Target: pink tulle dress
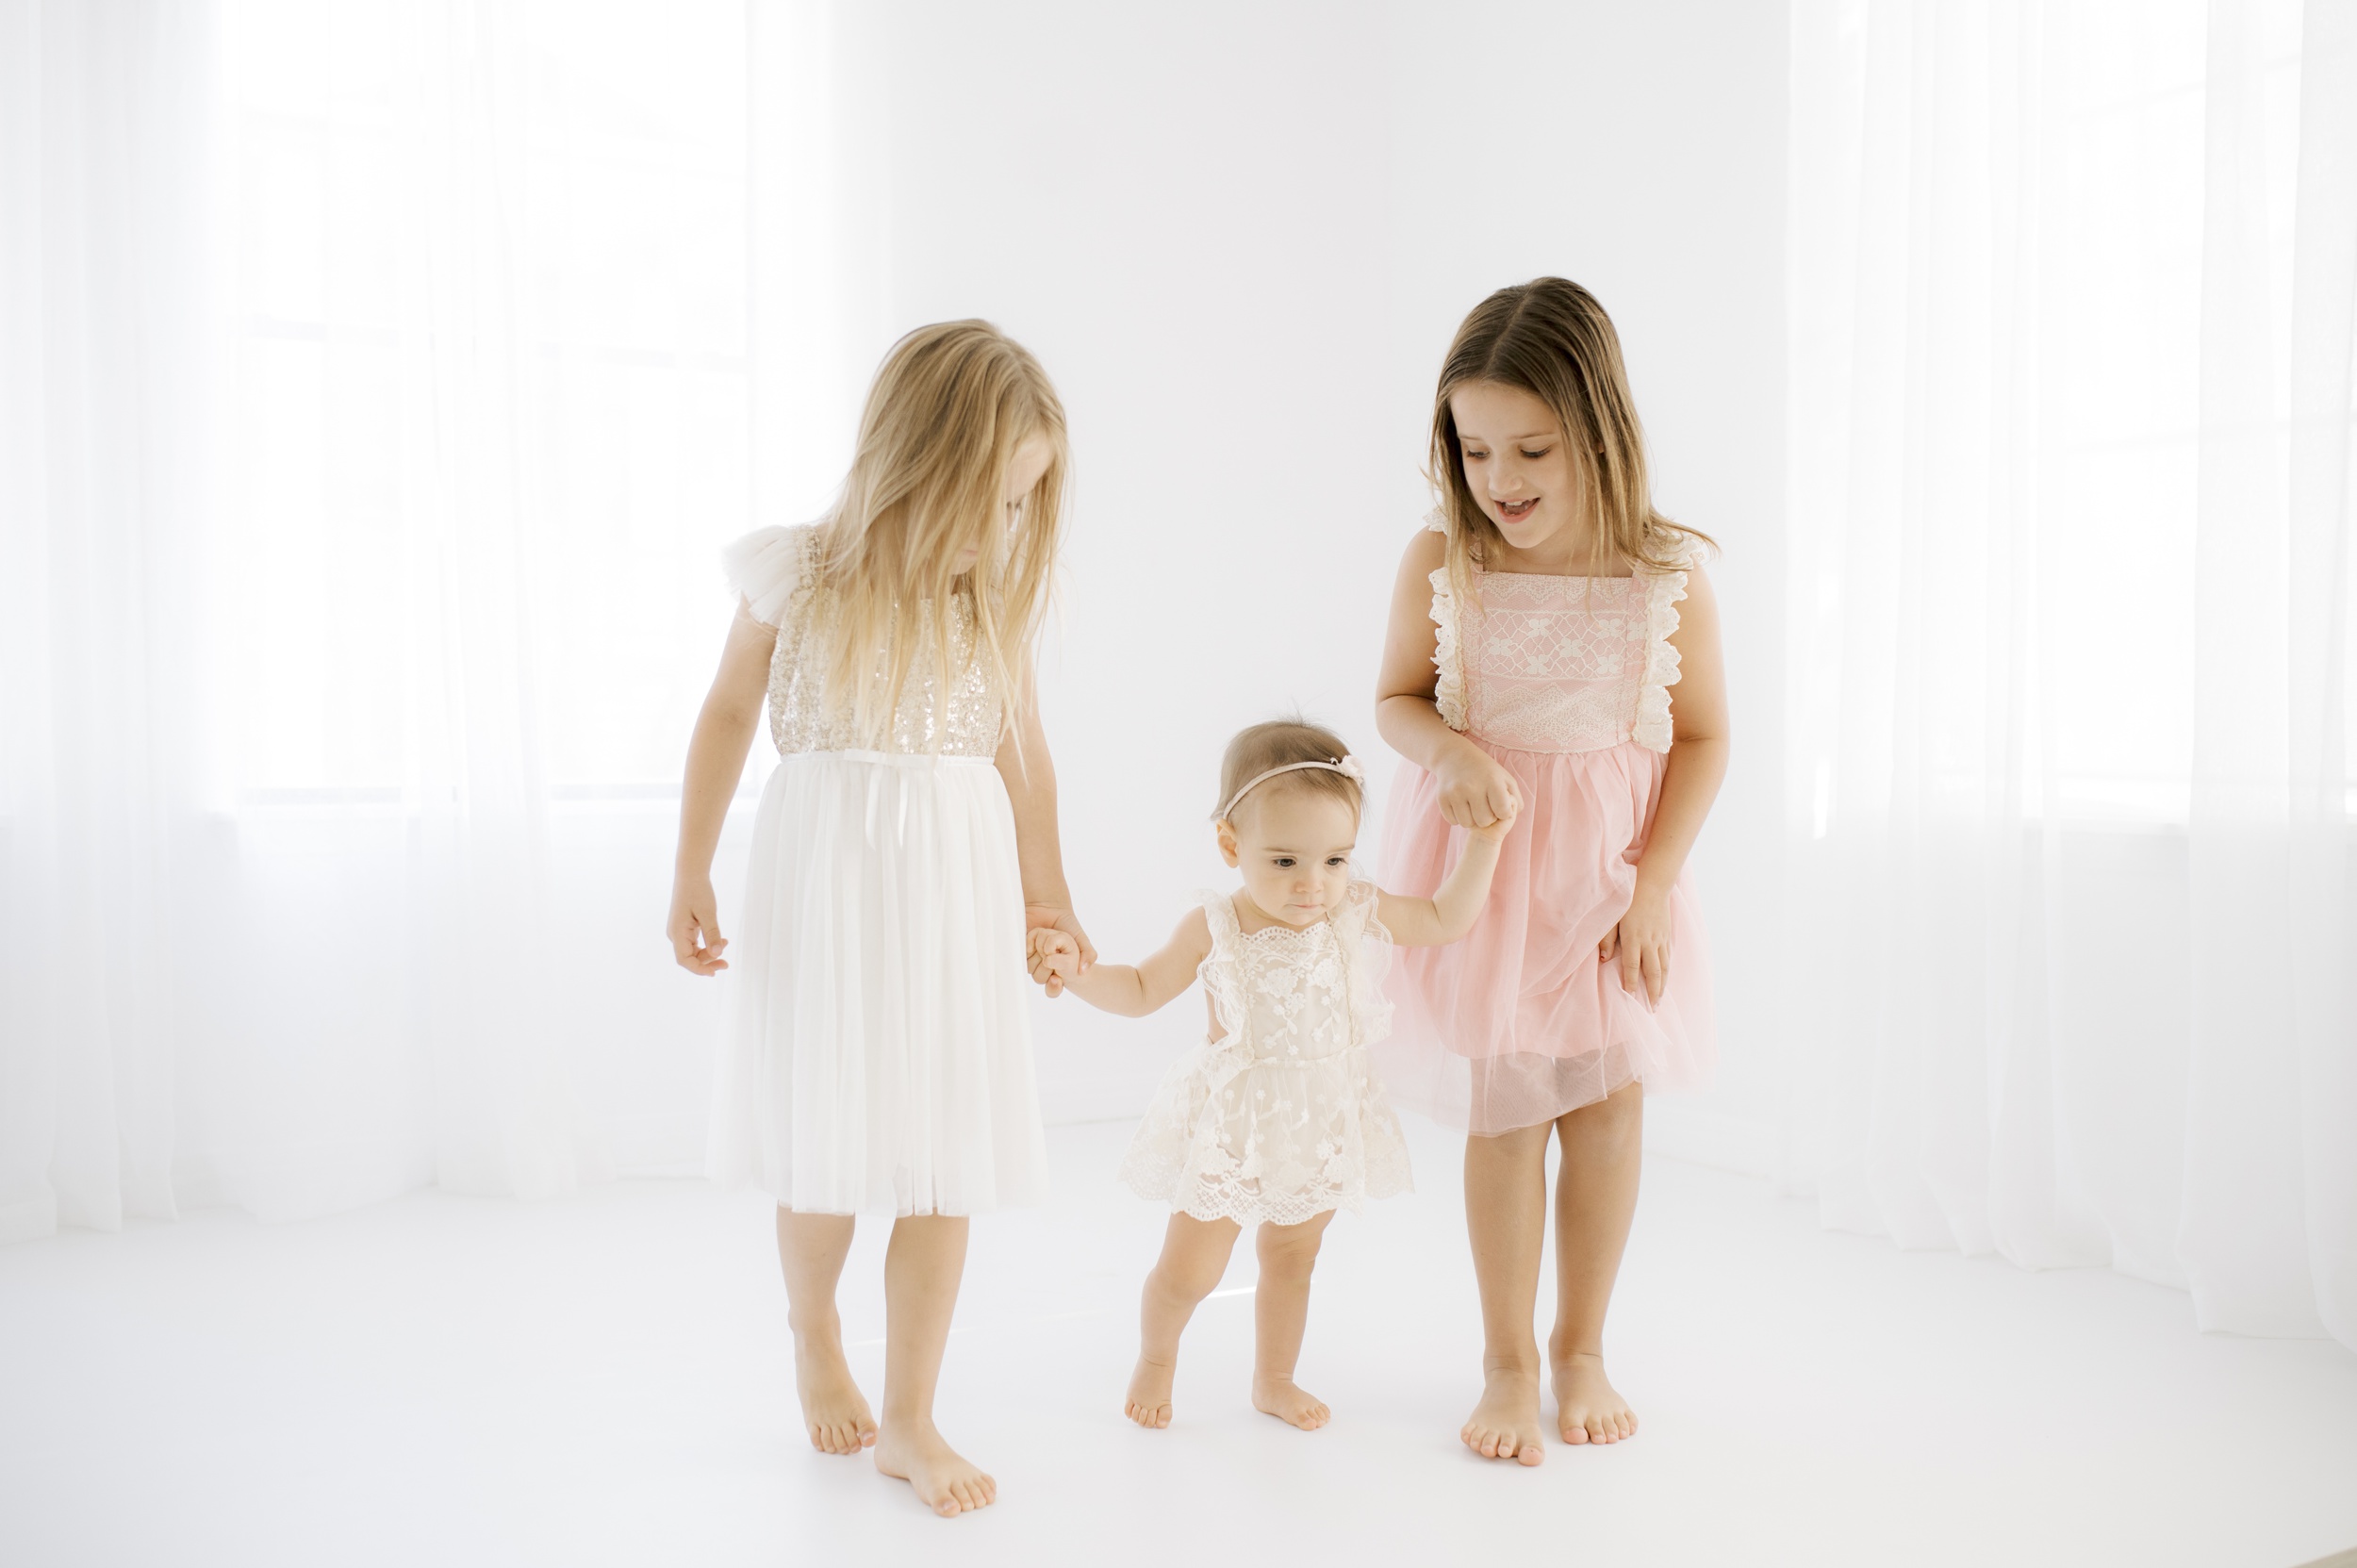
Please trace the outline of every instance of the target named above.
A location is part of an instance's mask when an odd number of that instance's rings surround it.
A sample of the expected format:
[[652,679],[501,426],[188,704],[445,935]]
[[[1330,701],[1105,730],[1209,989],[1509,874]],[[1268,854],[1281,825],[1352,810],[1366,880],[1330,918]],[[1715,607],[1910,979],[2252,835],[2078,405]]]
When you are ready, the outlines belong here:
[[[1601,963],[1597,948],[1627,909],[1665,771],[1679,654],[1669,643],[1685,592],[1685,570],[1616,579],[1474,572],[1476,605],[1459,606],[1445,567],[1432,573],[1439,715],[1516,777],[1525,811],[1505,841],[1489,900],[1471,933],[1450,946],[1403,949],[1388,982],[1396,1022],[1375,1062],[1396,1102],[1484,1136],[1543,1123],[1639,1081],[1651,1089],[1692,1087],[1707,1079],[1716,1058],[1706,937],[1687,877],[1673,887],[1668,985],[1657,1007],[1622,988],[1619,961]],[[1393,785],[1384,832],[1385,886],[1401,895],[1429,896],[1438,888],[1467,835],[1442,819],[1433,776],[1408,764]]]

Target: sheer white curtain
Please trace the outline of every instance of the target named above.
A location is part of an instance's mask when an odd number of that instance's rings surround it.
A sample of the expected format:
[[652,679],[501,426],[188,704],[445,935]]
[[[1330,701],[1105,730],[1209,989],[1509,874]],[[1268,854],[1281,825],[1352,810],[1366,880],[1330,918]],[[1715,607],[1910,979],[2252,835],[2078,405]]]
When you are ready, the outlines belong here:
[[1792,751],[1788,1168],[1831,1225],[2043,1265],[2102,1263],[2190,1289],[2204,1328],[2357,1339],[2357,1043],[2350,1037],[2347,709],[2352,304],[2357,286],[2357,9],[2345,0],[1954,5],[1930,0],[1800,0],[1794,7],[1790,222]]
[[10,0],[0,72],[1,638],[6,640],[0,907],[0,1237],[228,1200],[271,1217],[320,1213],[428,1183],[518,1196],[560,1192],[612,1169],[695,1167],[716,996],[671,971],[659,941],[680,751],[727,613],[713,551],[750,522],[745,8],[732,0],[648,6],[355,0],[63,5]]

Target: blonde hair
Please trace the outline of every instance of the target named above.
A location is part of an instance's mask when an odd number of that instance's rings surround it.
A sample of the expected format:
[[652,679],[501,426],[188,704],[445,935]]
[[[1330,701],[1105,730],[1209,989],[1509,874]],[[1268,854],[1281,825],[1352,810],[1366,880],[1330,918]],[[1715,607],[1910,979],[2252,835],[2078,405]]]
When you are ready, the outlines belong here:
[[1464,319],[1445,356],[1433,406],[1430,479],[1441,495],[1449,570],[1459,604],[1475,603],[1470,573],[1506,542],[1465,479],[1451,398],[1463,386],[1484,382],[1517,388],[1540,399],[1559,421],[1591,524],[1591,566],[1602,567],[1617,556],[1641,573],[1681,570],[1696,545],[1716,548],[1707,536],[1673,523],[1652,506],[1642,431],[1630,392],[1616,330],[1601,305],[1585,288],[1562,278],[1541,277],[1492,292]]
[[[833,606],[827,660],[830,701],[851,711],[857,730],[874,738],[887,733],[911,672],[921,658],[931,661],[945,694],[959,672],[953,616],[938,609],[962,600],[970,610],[975,635],[970,660],[987,667],[1004,696],[1004,721],[1012,727],[1029,689],[1033,644],[1046,606],[1060,538],[1062,500],[1068,462],[1064,412],[1050,382],[1033,355],[985,321],[966,320],[922,326],[900,338],[884,357],[865,404],[854,456],[838,503],[821,528],[817,575]],[[1052,455],[1012,529],[1004,525],[1002,492],[1017,449],[1034,436],[1047,441]],[[958,571],[957,559],[967,548],[980,551],[970,570]]]
[[[1342,761],[1350,754],[1344,743],[1331,732],[1297,718],[1262,722],[1246,728],[1232,738],[1223,757],[1218,801],[1213,817],[1220,821],[1219,809],[1236,801],[1236,792],[1251,780],[1269,770],[1299,763]],[[1288,787],[1330,796],[1346,803],[1355,815],[1362,811],[1363,794],[1360,780],[1325,768],[1304,768],[1268,781],[1261,788]]]

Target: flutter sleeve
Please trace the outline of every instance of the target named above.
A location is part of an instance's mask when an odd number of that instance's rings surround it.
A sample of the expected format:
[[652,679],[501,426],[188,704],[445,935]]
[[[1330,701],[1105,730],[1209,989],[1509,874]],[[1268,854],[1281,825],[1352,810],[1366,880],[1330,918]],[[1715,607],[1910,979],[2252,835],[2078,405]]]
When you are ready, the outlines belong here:
[[768,626],[779,627],[806,569],[809,527],[767,526],[746,535],[727,545],[721,553],[723,572],[731,587],[745,600],[753,617]]
[[1689,572],[1700,558],[1700,548],[1690,541],[1682,542],[1673,554],[1685,569],[1649,574],[1646,580],[1647,640],[1645,660],[1632,737],[1640,745],[1661,753],[1669,751],[1673,738],[1670,687],[1680,680],[1680,653],[1669,640],[1682,623],[1676,604],[1685,599]]

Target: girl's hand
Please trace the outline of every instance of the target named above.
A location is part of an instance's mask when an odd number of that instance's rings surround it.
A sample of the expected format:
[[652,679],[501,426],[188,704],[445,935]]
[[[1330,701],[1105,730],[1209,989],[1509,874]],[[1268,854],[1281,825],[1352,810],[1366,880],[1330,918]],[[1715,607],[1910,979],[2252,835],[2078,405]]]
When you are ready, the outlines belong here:
[[1485,753],[1468,745],[1458,750],[1437,773],[1440,809],[1445,820],[1455,826],[1476,830],[1510,822],[1523,806],[1519,785],[1508,770]]
[[[1084,972],[1096,963],[1097,955],[1096,950],[1069,909],[1048,904],[1030,904],[1026,909],[1027,929],[1033,931],[1047,930],[1059,933],[1071,939],[1078,949],[1078,973]],[[1050,999],[1063,993],[1063,982],[1062,976],[1051,976],[1043,982]]]
[[667,930],[678,965],[700,976],[711,977],[729,966],[720,956],[728,945],[716,921],[717,900],[708,876],[691,878],[684,874],[677,878]]
[[1599,943],[1599,959],[1608,964],[1618,957],[1624,989],[1633,995],[1643,994],[1650,1006],[1656,1006],[1666,987],[1670,949],[1671,921],[1667,896],[1640,886],[1618,926]]
[[1044,928],[1030,933],[1030,964],[1031,978],[1044,986],[1051,987],[1051,995],[1061,992],[1064,983],[1079,976],[1081,967],[1080,945],[1073,937],[1060,931]]

